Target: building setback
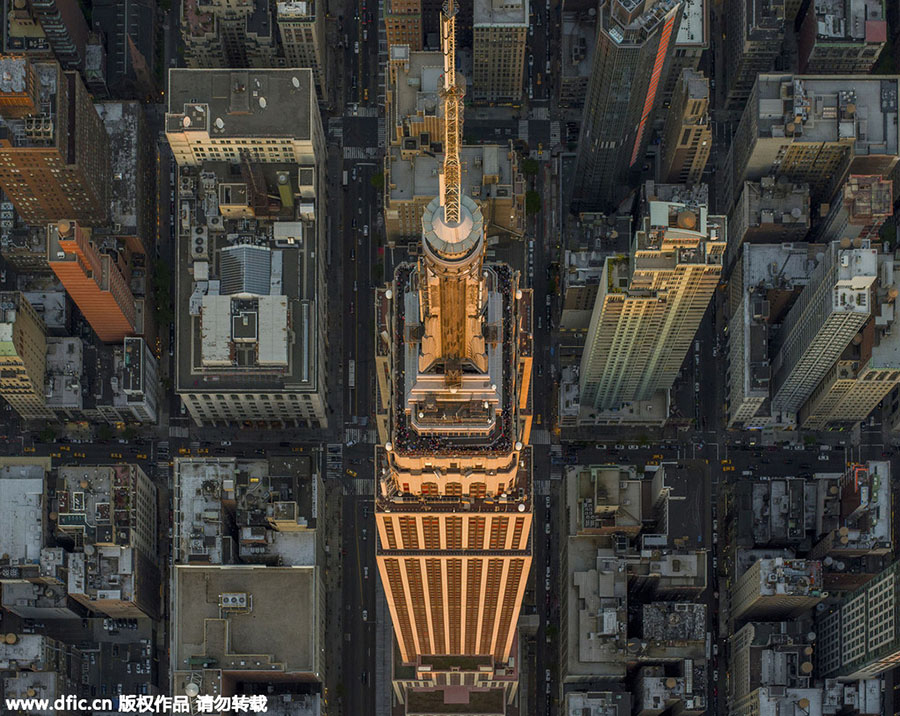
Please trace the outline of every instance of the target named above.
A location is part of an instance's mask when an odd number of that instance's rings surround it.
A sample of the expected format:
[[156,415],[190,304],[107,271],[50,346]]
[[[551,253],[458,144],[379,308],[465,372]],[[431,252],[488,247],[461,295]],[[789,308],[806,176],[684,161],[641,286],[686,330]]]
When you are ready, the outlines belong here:
[[706,185],[700,185],[689,191],[674,185],[655,185],[647,182],[645,207],[633,239],[630,255],[607,258],[591,320],[581,364],[580,381],[582,419],[591,422],[595,413],[621,408],[625,403],[648,400],[659,391],[668,391],[674,381],[721,275],[726,239],[725,217],[708,216],[706,202]]

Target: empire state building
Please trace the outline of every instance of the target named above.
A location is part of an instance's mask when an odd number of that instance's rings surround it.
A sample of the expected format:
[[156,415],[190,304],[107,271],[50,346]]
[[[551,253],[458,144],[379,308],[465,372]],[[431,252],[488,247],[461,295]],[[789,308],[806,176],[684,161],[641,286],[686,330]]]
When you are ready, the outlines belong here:
[[532,484],[530,447],[531,291],[519,287],[519,274],[504,264],[486,264],[484,222],[478,203],[461,191],[459,149],[463,88],[455,69],[455,9],[449,0],[442,11],[444,151],[439,193],[423,211],[421,249],[418,263],[399,265],[390,284],[376,293],[377,418],[381,443],[376,450],[377,563],[389,606],[401,664],[415,667],[403,684],[411,699],[431,689],[472,698],[499,691],[508,696],[515,688],[518,676],[507,666],[513,653],[518,618],[531,564]]

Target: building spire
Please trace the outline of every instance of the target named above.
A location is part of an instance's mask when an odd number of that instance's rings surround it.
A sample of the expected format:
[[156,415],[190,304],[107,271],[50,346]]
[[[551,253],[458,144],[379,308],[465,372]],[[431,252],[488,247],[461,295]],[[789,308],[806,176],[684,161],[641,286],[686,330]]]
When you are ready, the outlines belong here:
[[451,226],[459,224],[460,220],[461,192],[461,174],[459,153],[463,89],[456,84],[455,56],[455,18],[458,11],[453,0],[445,0],[442,8],[441,25],[441,46],[444,64],[443,81],[441,92],[444,108],[444,160],[440,177],[440,203],[444,210],[444,222]]

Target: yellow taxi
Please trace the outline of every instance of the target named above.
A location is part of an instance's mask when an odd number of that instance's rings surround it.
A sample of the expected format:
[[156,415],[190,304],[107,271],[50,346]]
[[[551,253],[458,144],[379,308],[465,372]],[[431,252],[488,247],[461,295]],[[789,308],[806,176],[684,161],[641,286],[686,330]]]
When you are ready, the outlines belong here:
[[114,453],[110,453],[110,458],[117,459],[122,459],[122,454],[113,452]]
[[147,459],[147,454],[140,453],[136,455],[137,460],[138,459]]
[[357,472],[351,469],[347,469],[347,474],[348,474],[353,477],[357,477]]
[[24,452],[27,453],[35,453],[35,448],[33,447],[24,447]]

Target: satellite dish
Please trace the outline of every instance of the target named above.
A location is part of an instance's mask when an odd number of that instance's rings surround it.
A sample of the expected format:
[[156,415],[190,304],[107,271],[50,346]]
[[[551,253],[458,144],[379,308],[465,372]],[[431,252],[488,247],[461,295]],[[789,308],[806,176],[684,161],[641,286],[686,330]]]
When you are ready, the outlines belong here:
[[215,127],[221,130],[222,129],[224,128],[224,123],[223,119],[219,117],[220,118],[216,118],[215,123]]
[[291,81],[293,86],[295,89],[299,89],[300,85],[299,77],[293,76]]
[[184,688],[184,692],[188,697],[193,698],[197,697],[200,691],[199,686],[194,682],[188,682]]
[[267,105],[267,102],[265,98],[265,97],[260,96],[258,101],[261,109],[265,109]]

